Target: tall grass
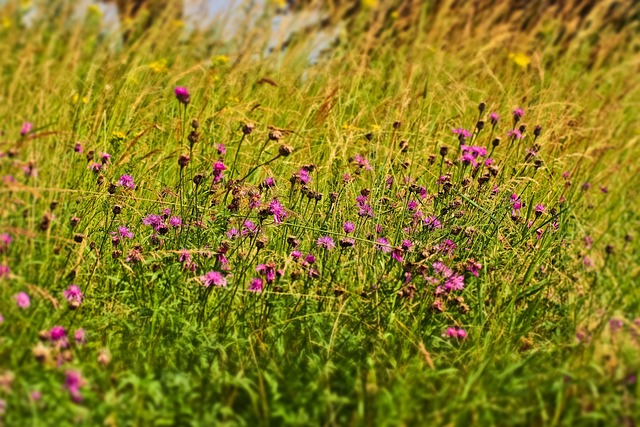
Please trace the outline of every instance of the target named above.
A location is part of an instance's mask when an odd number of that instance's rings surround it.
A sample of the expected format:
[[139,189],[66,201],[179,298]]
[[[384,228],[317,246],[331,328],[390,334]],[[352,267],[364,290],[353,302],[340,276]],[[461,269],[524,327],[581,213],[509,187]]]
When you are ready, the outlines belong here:
[[[313,36],[300,34],[284,49],[268,53],[270,12],[253,12],[244,30],[229,41],[213,28],[188,32],[170,14],[124,46],[118,34],[105,31],[97,8],[77,18],[72,2],[41,3],[31,25],[20,24],[27,7],[11,1],[0,10],[1,129],[0,251],[0,414],[5,425],[311,425],[632,424],[638,413],[638,239],[638,63],[637,10],[631,8],[608,15],[602,2],[583,17],[572,9],[509,9],[509,2],[493,2],[489,8],[448,2],[412,6],[409,12],[393,14],[396,6],[382,1],[354,15],[339,43],[310,65]],[[176,85],[190,91],[189,104],[175,97]],[[512,112],[518,107],[525,113],[516,123]],[[495,127],[488,117],[494,111],[501,116]],[[462,139],[452,129],[470,130]],[[521,140],[513,134],[524,124]]]

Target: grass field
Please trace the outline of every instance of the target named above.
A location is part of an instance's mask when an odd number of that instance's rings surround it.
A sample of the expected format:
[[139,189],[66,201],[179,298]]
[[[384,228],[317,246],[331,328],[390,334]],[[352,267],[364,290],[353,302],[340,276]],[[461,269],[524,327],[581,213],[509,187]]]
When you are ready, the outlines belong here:
[[310,63],[315,31],[295,34],[284,49],[271,51],[274,5],[253,14],[231,39],[213,27],[189,31],[169,14],[143,34],[134,21],[122,23],[129,40],[123,45],[121,32],[106,31],[97,6],[78,16],[71,1],[0,4],[0,275],[0,426],[310,425],[634,425],[640,418],[638,371],[640,367],[640,163],[640,36],[640,10],[634,3],[576,1],[567,6],[513,8],[510,3],[362,1],[362,8],[339,32],[339,41]]

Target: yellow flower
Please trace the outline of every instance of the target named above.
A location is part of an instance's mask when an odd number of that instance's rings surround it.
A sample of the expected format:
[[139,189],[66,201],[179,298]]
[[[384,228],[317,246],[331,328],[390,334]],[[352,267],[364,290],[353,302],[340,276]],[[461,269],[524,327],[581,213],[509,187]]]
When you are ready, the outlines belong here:
[[74,93],[74,94],[72,97],[72,102],[73,104],[77,104],[81,101],[83,104],[87,104],[88,102],[88,98],[87,96],[83,96],[81,99],[80,96],[78,93]]
[[212,59],[213,65],[224,65],[228,63],[229,61],[229,57],[225,55],[215,55],[217,56],[213,56]]
[[2,18],[1,25],[3,29],[10,29],[12,25],[12,23],[9,17],[5,16],[3,17]]
[[400,16],[399,12],[396,10],[395,10],[391,13],[390,17],[394,20],[398,19]]
[[378,1],[376,0],[363,0],[362,3],[362,5],[366,8],[374,8],[378,6]]
[[102,17],[103,13],[99,6],[97,4],[93,4],[88,6],[87,11],[88,14],[91,15],[99,17]]
[[21,0],[20,3],[21,7],[25,9],[30,8],[32,3],[30,0]]
[[277,7],[282,8],[286,7],[286,0],[272,0],[272,3]]
[[510,59],[517,65],[522,68],[526,68],[530,63],[531,62],[531,58],[525,54],[523,53],[510,53],[509,55],[509,59]]
[[183,28],[185,24],[184,21],[183,21],[179,19],[175,19],[177,20],[173,20],[172,25],[174,28],[178,29]]
[[371,126],[372,131],[376,132],[380,131],[381,127],[380,125],[375,124]]
[[166,59],[162,59],[157,61],[152,62],[149,66],[152,71],[156,73],[161,73],[166,71],[167,69],[167,61]]
[[118,141],[122,141],[126,139],[126,135],[122,132],[118,131],[114,131],[112,134],[112,139]]

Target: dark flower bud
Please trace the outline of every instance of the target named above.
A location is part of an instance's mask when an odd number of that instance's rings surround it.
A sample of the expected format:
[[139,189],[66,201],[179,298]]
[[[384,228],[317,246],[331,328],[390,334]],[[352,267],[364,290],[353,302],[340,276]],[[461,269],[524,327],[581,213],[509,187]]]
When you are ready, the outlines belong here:
[[115,184],[111,183],[108,188],[108,193],[114,195],[117,189],[117,186]]
[[197,143],[200,139],[200,134],[195,130],[194,130],[189,133],[188,138],[189,142],[193,144]]
[[115,259],[120,258],[122,255],[122,251],[118,250],[116,250],[112,252],[112,258]]
[[485,122],[483,120],[479,120],[476,125],[476,127],[479,131],[483,129],[485,125]]
[[368,139],[366,140],[371,141],[373,139],[373,135],[372,133],[368,133],[366,134],[365,135],[365,139]]
[[605,252],[609,255],[610,255],[614,254],[615,250],[615,247],[611,244],[607,244],[605,248]]
[[187,155],[183,154],[179,156],[178,163],[181,168],[187,167],[190,162],[190,157]]
[[446,146],[441,146],[439,151],[441,156],[444,157],[448,154],[448,147]]
[[495,147],[499,146],[500,142],[501,141],[499,137],[495,137],[497,138],[494,138],[492,142],[492,146]]
[[261,235],[260,235],[256,241],[256,246],[258,249],[262,249],[266,247],[267,243],[267,236],[263,234]]
[[56,201],[52,201],[50,204],[50,209],[51,211],[55,210],[58,205],[58,202]]
[[191,127],[195,130],[197,130],[199,127],[199,123],[197,119],[193,119],[191,123]]
[[523,124],[519,126],[519,130],[521,134],[525,133],[526,131],[526,126],[527,125]]
[[335,203],[337,200],[339,196],[340,195],[336,192],[332,192],[330,193],[329,194],[329,199],[331,203]]
[[393,128],[397,130],[398,129],[400,128],[401,124],[401,122],[399,121],[395,121],[393,124]]
[[196,174],[193,179],[194,184],[196,185],[200,185],[200,184],[203,180],[204,179],[204,175],[202,174]]
[[478,106],[478,109],[480,113],[483,113],[485,111],[486,107],[486,103],[484,102],[480,102]]
[[77,243],[82,243],[84,236],[81,234],[75,234],[73,240]]
[[70,219],[70,223],[71,227],[75,227],[80,222],[80,218],[75,216]]
[[361,195],[367,197],[371,194],[371,190],[366,188],[363,188],[360,192]]
[[317,191],[314,195],[315,200],[317,201],[321,201],[323,197],[323,194],[318,192]]
[[120,205],[114,205],[112,209],[113,214],[115,215],[119,215],[121,213],[122,209]]
[[94,152],[95,151],[91,150],[87,152],[86,157],[86,158],[88,162],[93,161],[94,153]]
[[540,135],[542,131],[542,127],[540,125],[536,125],[533,132],[535,137],[541,136]]
[[289,156],[293,151],[294,150],[292,146],[284,144],[279,146],[279,152],[280,156],[285,157]]
[[167,226],[163,225],[158,228],[158,233],[161,235],[166,235],[168,233],[169,229]]
[[251,123],[245,123],[242,128],[242,131],[244,135],[248,135],[252,133],[253,132],[255,128],[255,124]]
[[278,141],[283,137],[283,133],[281,131],[277,130],[271,130],[268,135],[268,139],[272,141]]

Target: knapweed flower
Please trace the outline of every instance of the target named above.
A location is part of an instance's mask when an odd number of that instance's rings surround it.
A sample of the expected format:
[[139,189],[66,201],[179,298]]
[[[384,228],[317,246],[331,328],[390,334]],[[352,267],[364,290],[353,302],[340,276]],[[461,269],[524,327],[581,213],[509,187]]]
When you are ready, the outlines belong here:
[[452,327],[448,327],[446,330],[445,335],[450,338],[463,339],[467,338],[467,333],[464,329]]
[[514,216],[519,212],[522,207],[522,203],[520,199],[517,194],[513,193],[510,197],[510,201],[512,205],[512,216]]
[[333,249],[335,246],[335,244],[333,240],[330,236],[322,236],[324,237],[320,237],[317,241],[317,245],[326,249],[329,250]]
[[223,143],[219,143],[216,148],[219,155],[224,156],[226,153],[227,152],[226,147]]
[[63,341],[66,337],[66,331],[64,327],[60,326],[53,326],[49,332],[49,336],[51,341],[56,342]]
[[24,137],[25,136],[29,134],[32,130],[33,128],[33,124],[30,122],[24,122],[22,125],[20,132],[20,135]]
[[68,301],[70,306],[74,308],[78,308],[83,301],[84,296],[80,289],[77,285],[73,284],[69,286],[69,288],[63,291],[63,295]]
[[148,226],[152,226],[153,227],[155,231],[159,231],[160,228],[164,226],[164,221],[163,217],[160,216],[155,214],[149,214],[149,215],[143,218],[142,221],[143,224]]
[[468,259],[467,262],[466,269],[472,274],[477,277],[479,276],[479,272],[482,268],[482,264],[481,264],[477,262],[473,259]]
[[182,221],[180,217],[176,216],[172,216],[169,220],[169,225],[174,228],[178,228],[182,225]]
[[0,253],[6,251],[9,247],[13,241],[13,238],[7,233],[4,233],[0,234]]
[[174,93],[179,102],[180,102],[186,106],[190,103],[190,94],[187,88],[182,86],[178,86],[174,88]]
[[390,253],[393,249],[390,247],[389,242],[386,238],[379,238],[376,240],[376,244],[375,246],[376,250],[378,250],[386,253]]
[[248,287],[248,291],[259,293],[261,293],[263,289],[263,283],[264,285],[263,279],[259,278],[253,278],[250,283]]
[[117,185],[127,188],[131,190],[134,190],[136,186],[135,187],[134,181],[132,176],[125,174],[120,177],[120,178]]
[[468,130],[463,128],[452,128],[452,132],[460,138],[465,139],[471,137],[472,133]]
[[14,297],[19,308],[24,309],[26,309],[30,307],[31,302],[30,298],[28,294],[24,292],[19,292],[18,294],[14,295]]
[[230,228],[227,232],[226,234],[227,238],[232,240],[236,239],[239,235],[239,230],[236,228]]
[[268,177],[262,182],[261,187],[261,188],[266,189],[274,187],[276,184],[275,179],[272,177]]
[[424,222],[425,229],[426,228],[430,231],[432,231],[436,229],[440,229],[442,228],[442,224],[440,222],[437,217],[432,215],[425,218],[423,222]]
[[251,235],[255,235],[258,231],[258,227],[250,220],[245,220],[243,224],[243,227],[241,233],[242,236]]
[[364,195],[360,195],[356,197],[356,204],[359,210],[358,215],[362,217],[369,217],[373,218],[374,216],[373,210],[368,201],[368,197]]
[[273,214],[274,222],[277,226],[279,224],[287,217],[287,213],[284,207],[277,199],[273,199],[268,206],[268,211],[272,216]]
[[118,229],[118,233],[121,237],[131,239],[133,239],[134,235],[126,226],[120,226]]
[[80,389],[85,383],[79,371],[68,370],[65,375],[65,382],[64,386],[68,391],[72,400],[77,403],[82,401],[82,397],[80,393]]
[[90,162],[87,167],[89,170],[95,173],[96,173],[100,172],[103,166],[101,163],[94,162]]
[[260,264],[256,266],[256,272],[265,276],[266,281],[269,285],[275,280],[277,272],[276,271],[275,264],[272,262],[265,264]]
[[214,163],[213,168],[213,183],[216,184],[220,182],[224,177],[224,171],[227,169],[225,165],[222,161],[218,161]]
[[76,344],[80,345],[84,345],[86,342],[86,332],[84,328],[78,328],[74,333],[74,338],[76,342]]
[[110,162],[111,158],[111,156],[109,153],[103,152],[101,155],[100,159],[102,164],[106,164]]
[[74,145],[74,152],[79,153],[83,153],[83,147],[81,143],[79,142]]
[[310,183],[311,181],[311,177],[308,170],[305,168],[301,168],[298,172],[298,178],[301,183],[306,185]]
[[494,112],[490,114],[489,119],[492,125],[494,126],[499,122],[500,118],[500,116],[495,112]]
[[353,158],[353,160],[360,169],[363,169],[368,171],[372,170],[372,168],[368,160],[359,154],[355,154]]
[[10,268],[6,265],[2,264],[0,264],[0,278],[4,278],[9,276],[10,272]]
[[355,228],[355,226],[352,222],[346,221],[343,225],[343,229],[347,234],[350,233],[354,232]]
[[517,139],[522,139],[523,137],[522,133],[517,129],[512,129],[507,132],[507,136],[510,138]]
[[521,108],[515,108],[512,113],[514,121],[515,122],[517,123],[520,120],[524,114],[524,110]]
[[546,210],[544,204],[536,204],[534,209],[535,211],[535,215],[537,216],[541,216],[545,211]]
[[226,287],[227,283],[226,279],[221,273],[214,271],[210,271],[204,275],[199,278],[205,287],[215,286],[218,287]]

